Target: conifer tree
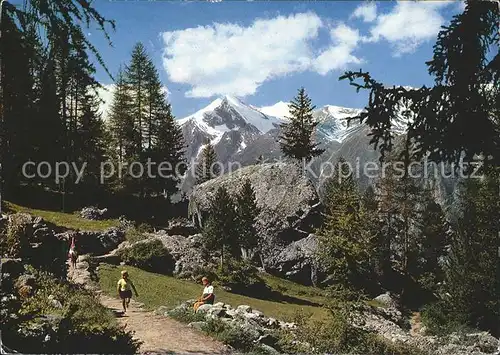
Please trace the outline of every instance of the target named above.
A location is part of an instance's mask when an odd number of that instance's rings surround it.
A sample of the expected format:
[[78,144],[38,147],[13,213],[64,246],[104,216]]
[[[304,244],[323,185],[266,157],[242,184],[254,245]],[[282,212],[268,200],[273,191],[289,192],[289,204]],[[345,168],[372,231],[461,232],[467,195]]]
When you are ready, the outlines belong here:
[[258,249],[260,242],[255,225],[257,217],[260,211],[256,203],[256,198],[254,189],[250,181],[246,179],[236,199],[237,216],[239,244],[242,250],[243,257],[251,258],[252,254]]
[[290,121],[281,125],[282,131],[279,142],[283,153],[288,157],[296,159],[309,161],[313,158],[322,154],[325,150],[318,148],[318,143],[313,142],[313,136],[315,129],[318,124],[313,117],[313,111],[315,107],[306,93],[304,88],[300,88],[296,97],[291,101],[289,105],[291,117],[289,117]]
[[203,238],[206,249],[210,251],[216,251],[220,252],[221,258],[221,267],[224,268],[224,261],[226,256],[235,256],[239,253],[238,246],[238,238],[237,215],[234,201],[224,187],[219,187],[214,196],[210,199],[209,208],[209,215],[203,229]]
[[96,97],[90,96],[87,100],[81,103],[82,113],[78,120],[77,127],[76,156],[81,165],[86,164],[85,174],[81,183],[84,187],[84,193],[98,193],[101,187],[100,182],[101,164],[105,159],[106,144],[105,129],[104,124],[98,111],[99,107],[98,102]]
[[445,290],[448,295],[445,299],[447,308],[451,311],[452,317],[469,326],[491,331],[496,336],[500,335],[500,282],[498,276],[500,258],[498,254],[499,242],[500,219],[499,196],[500,192],[498,183],[500,175],[498,169],[494,171],[488,171],[484,180],[470,179],[465,180],[464,191],[462,197],[462,215],[452,233],[451,250],[445,269]]
[[154,79],[151,76],[152,72],[150,59],[147,54],[143,44],[139,42],[133,48],[130,64],[126,66],[125,73],[125,80],[130,90],[132,98],[132,103],[131,107],[134,120],[134,125],[138,133],[136,138],[135,146],[141,156],[144,146],[144,132],[148,129],[149,103],[149,86],[154,85],[150,82]]
[[159,176],[156,191],[170,197],[178,191],[178,185],[180,181],[180,177],[184,174],[187,169],[185,162],[185,145],[182,131],[171,112],[171,105],[164,103],[162,111],[157,114],[156,118],[157,130],[152,149],[154,158],[157,164],[167,163],[167,167],[170,171],[162,171],[163,175],[169,176],[165,178]]
[[341,157],[334,174],[327,184],[325,201],[326,223],[318,232],[319,248],[319,260],[326,270],[332,280],[354,287],[361,287],[366,275],[370,273],[372,268],[370,264],[371,254],[372,237],[366,228],[365,221],[366,214],[361,203],[361,199],[349,167]]
[[441,261],[448,251],[446,249],[449,244],[448,231],[449,225],[442,210],[441,206],[434,201],[427,190],[424,194],[425,200],[421,217],[421,241],[419,259],[415,276],[420,284],[425,288],[432,291],[437,291],[437,285],[442,282],[444,278],[444,274]]
[[213,146],[209,141],[203,149],[201,155],[200,160],[196,167],[196,184],[201,184],[214,178],[218,176],[220,172],[219,167],[217,163],[218,160],[217,155]]
[[411,153],[413,159],[417,161],[426,156],[431,160],[439,162],[459,162],[462,157],[467,161],[473,161],[476,156],[484,156],[485,162],[498,166],[500,162],[500,128],[498,116],[492,113],[500,106],[500,55],[497,49],[499,44],[500,10],[496,2],[467,0],[464,12],[455,16],[448,26],[444,26],[439,33],[434,47],[432,60],[427,63],[429,73],[435,78],[435,86],[416,89],[385,85],[373,79],[368,72],[346,72],[340,79],[348,79],[357,91],[364,88],[370,92],[367,108],[357,116],[351,119],[367,123],[371,128],[371,143],[380,149],[383,157],[392,150],[394,138],[392,127],[399,114],[402,102],[407,101],[414,117],[407,133],[409,140],[416,144],[406,147],[407,153]]
[[[134,118],[132,114],[132,96],[130,92],[129,86],[125,81],[124,74],[120,67],[116,79],[108,120],[108,125],[111,139],[111,143],[109,155],[115,158],[118,163],[126,163],[138,159],[138,153],[136,143],[138,139],[139,132],[134,123]],[[122,176],[121,181],[115,181],[117,189],[124,188],[127,184],[126,176],[124,176],[120,173],[115,176]]]

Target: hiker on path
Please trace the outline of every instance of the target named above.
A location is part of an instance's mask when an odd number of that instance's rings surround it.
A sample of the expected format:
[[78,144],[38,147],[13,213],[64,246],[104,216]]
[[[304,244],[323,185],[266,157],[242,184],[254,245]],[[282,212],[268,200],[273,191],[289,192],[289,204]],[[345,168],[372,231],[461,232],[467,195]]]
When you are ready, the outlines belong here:
[[132,288],[137,298],[138,296],[135,286],[129,278],[128,272],[124,269],[121,273],[121,278],[117,284],[117,289],[119,296],[121,299],[124,313],[126,312],[132,297]]
[[75,268],[76,270],[76,264],[78,256],[77,252],[76,251],[75,239],[73,235],[72,238],[70,248],[68,254],[69,260],[70,258],[70,263],[74,270]]
[[215,299],[214,288],[211,284],[207,277],[203,277],[202,280],[203,285],[205,286],[202,295],[194,305],[194,311],[196,312],[201,305],[206,304],[213,304]]

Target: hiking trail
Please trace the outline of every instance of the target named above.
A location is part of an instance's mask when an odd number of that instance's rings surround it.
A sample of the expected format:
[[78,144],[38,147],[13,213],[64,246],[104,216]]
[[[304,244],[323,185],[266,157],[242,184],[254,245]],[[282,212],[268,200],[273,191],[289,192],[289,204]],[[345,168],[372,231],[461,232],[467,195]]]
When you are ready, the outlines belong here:
[[75,271],[70,267],[68,271],[68,279],[78,284],[82,284],[87,288],[93,290],[99,297],[101,304],[111,310],[115,315],[119,323],[126,330],[135,332],[133,337],[143,342],[139,350],[140,354],[226,354],[230,353],[227,347],[204,334],[191,328],[184,324],[164,316],[157,315],[153,312],[142,309],[143,305],[132,299],[129,308],[125,314],[123,313],[121,301],[118,297],[114,298],[105,294],[97,288],[88,269],[88,262],[79,259]]

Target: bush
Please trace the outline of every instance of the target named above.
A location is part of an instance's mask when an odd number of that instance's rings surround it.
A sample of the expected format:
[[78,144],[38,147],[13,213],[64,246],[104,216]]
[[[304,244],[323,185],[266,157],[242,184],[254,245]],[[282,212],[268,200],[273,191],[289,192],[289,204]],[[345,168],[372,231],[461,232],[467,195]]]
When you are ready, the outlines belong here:
[[148,271],[168,274],[172,272],[174,267],[174,260],[160,240],[154,239],[152,240],[137,243],[128,248],[125,248],[119,251],[118,255],[124,262],[130,265],[135,266]]
[[270,291],[267,287],[265,282],[258,274],[258,270],[247,261],[241,261],[233,259],[230,259],[225,261],[224,268],[218,267],[215,273],[216,284],[230,288],[234,292],[252,296],[258,295]]
[[451,308],[444,301],[440,301],[424,306],[421,312],[421,318],[423,323],[426,327],[429,334],[438,335],[444,335],[456,332],[463,332],[467,330],[466,326],[456,318],[450,310]]
[[144,234],[144,233],[138,230],[137,228],[133,227],[129,227],[125,229],[125,236],[126,240],[132,243],[134,243],[143,240],[147,238]]
[[142,223],[137,226],[137,231],[140,233],[150,233],[154,232],[154,227],[147,223]]
[[1,251],[2,256],[6,256],[14,258],[24,257],[28,254],[28,250],[30,247],[30,238],[33,232],[29,227],[31,227],[30,220],[30,216],[25,214],[14,214],[10,216],[10,220],[7,224],[3,232],[3,235],[0,241]]
[[203,322],[207,323],[202,328],[203,332],[225,344],[229,345],[235,349],[247,352],[255,349],[254,339],[256,340],[249,332],[242,328],[227,324],[218,319],[206,319],[205,314],[201,313],[195,313],[192,308],[184,307],[178,307],[168,312],[169,317],[170,317],[184,323],[188,324],[194,322]]
[[90,292],[78,286],[58,281],[48,274],[33,271],[36,293],[31,297],[24,299],[18,312],[19,322],[16,326],[9,329],[4,329],[4,339],[8,339],[7,346],[23,353],[135,353],[141,344],[132,338],[132,334],[123,330],[117,323],[112,313],[99,303],[98,299]]
[[202,313],[195,313],[193,309],[191,308],[178,307],[168,312],[169,317],[170,317],[179,321],[186,324],[190,323],[195,322],[205,321],[205,315]]
[[206,333],[211,336],[223,343],[241,351],[248,352],[254,350],[255,346],[254,342],[256,339],[247,331],[243,328],[227,324],[217,319],[210,319],[202,329]]
[[302,314],[298,314],[294,320],[298,327],[294,334],[289,333],[282,331],[279,334],[278,346],[281,351],[287,353],[327,353],[389,355],[410,355],[423,354],[420,350],[410,348],[403,344],[395,344],[388,341],[374,333],[357,328],[351,325],[341,312],[337,313],[332,313],[330,318],[325,321],[314,321]]

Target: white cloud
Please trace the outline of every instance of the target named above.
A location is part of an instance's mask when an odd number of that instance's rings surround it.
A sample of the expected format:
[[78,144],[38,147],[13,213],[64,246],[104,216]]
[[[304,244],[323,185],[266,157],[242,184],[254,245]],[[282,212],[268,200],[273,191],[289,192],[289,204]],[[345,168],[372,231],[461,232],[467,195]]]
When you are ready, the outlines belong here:
[[[232,24],[215,23],[211,26],[202,26],[164,33],[162,35],[165,46],[163,61],[164,67],[172,82],[187,84],[192,87],[185,96],[194,97],[209,97],[219,94],[230,94],[238,96],[245,96],[254,94],[262,83],[271,79],[306,70],[314,70],[323,74],[358,60],[350,54],[358,41],[359,34],[345,26],[339,26],[332,31],[333,46],[319,53],[313,49],[311,41],[317,39],[320,29],[327,27],[315,13],[299,13],[288,17],[280,16],[270,19],[257,19],[248,27]],[[328,64],[327,59],[332,57],[333,50],[340,55]]]
[[186,96],[199,97],[208,97],[218,94],[229,94],[243,96],[255,93],[260,84],[269,79],[295,72],[302,71],[310,65],[311,49],[308,42],[316,37],[323,24],[319,17],[312,13],[304,13],[287,17],[281,16],[271,19],[257,19],[249,28],[237,25],[216,23],[212,26],[199,27],[162,33],[165,47],[163,63],[171,81],[193,86]]
[[323,51],[314,61],[314,67],[319,74],[323,75],[332,70],[337,70],[346,68],[350,64],[360,64],[362,60],[351,54],[357,46],[361,39],[361,37],[358,30],[341,23],[330,31],[330,36],[334,45]]
[[450,4],[450,2],[436,1],[398,1],[389,13],[379,15],[374,26],[371,30],[371,41],[378,41],[383,39],[391,43],[395,50],[395,55],[398,56],[402,54],[414,52],[418,46],[427,41],[435,38],[445,20],[439,12],[441,8]]
[[359,18],[363,19],[364,22],[373,22],[377,17],[377,6],[375,2],[365,2],[357,7],[351,16],[353,18]]

